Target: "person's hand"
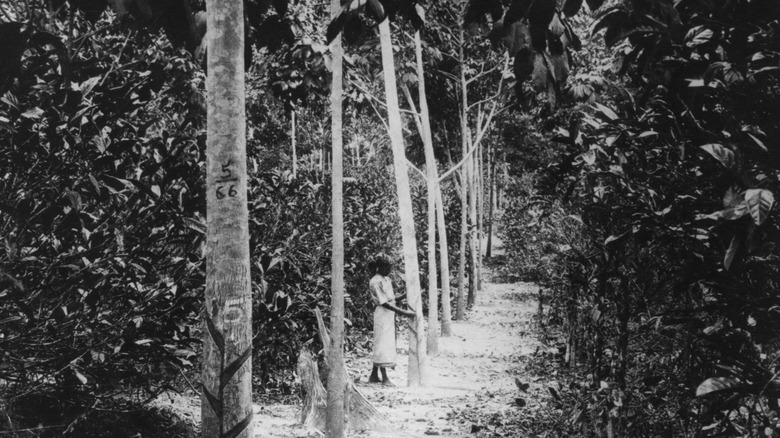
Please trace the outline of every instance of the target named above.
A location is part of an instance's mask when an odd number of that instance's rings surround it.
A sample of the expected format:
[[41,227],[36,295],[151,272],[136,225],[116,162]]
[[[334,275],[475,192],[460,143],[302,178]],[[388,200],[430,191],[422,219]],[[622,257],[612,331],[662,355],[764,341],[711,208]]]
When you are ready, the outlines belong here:
[[416,316],[416,313],[412,311],[407,310],[406,312],[405,310],[404,316],[408,317],[413,318]]

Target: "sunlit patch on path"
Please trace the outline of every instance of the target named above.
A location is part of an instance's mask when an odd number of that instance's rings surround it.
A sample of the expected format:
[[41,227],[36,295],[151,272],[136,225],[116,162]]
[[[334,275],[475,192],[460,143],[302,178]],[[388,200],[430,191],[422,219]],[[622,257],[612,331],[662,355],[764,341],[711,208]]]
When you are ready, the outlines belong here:
[[[538,404],[539,384],[524,376],[521,357],[534,354],[541,346],[536,337],[534,317],[539,305],[535,299],[539,286],[528,283],[491,283],[491,272],[487,268],[478,304],[468,312],[466,321],[453,321],[453,337],[440,338],[440,355],[431,358],[431,385],[423,388],[408,388],[406,380],[408,360],[408,337],[405,327],[399,331],[398,346],[398,367],[389,374],[397,387],[387,387],[366,383],[371,366],[370,354],[360,355],[348,354],[347,364],[351,377],[358,380],[357,387],[391,423],[395,431],[391,434],[376,434],[358,433],[353,436],[406,438],[431,436],[454,437],[475,436],[473,432],[490,431],[477,419],[481,416],[515,418],[523,410]],[[298,424],[300,419],[300,405],[275,405],[255,406],[254,427],[256,437],[283,438],[320,436],[315,432],[306,430]],[[175,400],[166,400],[168,406],[197,421],[199,416],[199,400],[195,397],[174,396]],[[530,381],[530,388],[522,393],[515,382],[518,378],[523,382]],[[494,248],[494,254],[500,254],[500,248]],[[525,407],[518,406],[519,397]]]

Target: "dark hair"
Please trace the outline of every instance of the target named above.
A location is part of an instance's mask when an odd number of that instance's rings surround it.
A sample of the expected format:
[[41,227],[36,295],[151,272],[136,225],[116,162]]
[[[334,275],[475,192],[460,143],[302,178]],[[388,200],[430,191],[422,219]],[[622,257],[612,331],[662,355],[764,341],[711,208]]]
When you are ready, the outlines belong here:
[[388,276],[391,272],[392,268],[392,263],[386,260],[381,261],[377,263],[377,269],[379,273],[380,274],[384,276]]
[[392,269],[392,263],[387,257],[382,254],[380,254],[371,261],[368,265],[369,272],[372,274],[378,273],[384,276],[389,275]]

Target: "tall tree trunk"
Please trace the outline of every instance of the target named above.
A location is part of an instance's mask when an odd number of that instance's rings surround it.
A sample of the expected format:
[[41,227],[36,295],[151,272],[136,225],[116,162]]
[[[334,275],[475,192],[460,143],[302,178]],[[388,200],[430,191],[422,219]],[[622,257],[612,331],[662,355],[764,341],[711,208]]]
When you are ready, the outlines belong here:
[[208,47],[207,54],[207,160],[206,183],[207,219],[205,313],[206,333],[203,351],[202,392],[202,436],[206,438],[225,437],[248,438],[253,436],[251,423],[253,411],[251,402],[252,312],[247,194],[246,140],[244,66],[244,26],[243,1],[207,0]]
[[484,148],[481,142],[475,158],[477,162],[476,185],[477,195],[476,199],[477,205],[477,242],[476,246],[477,252],[477,263],[476,282],[478,291],[482,291],[482,246],[484,234],[484,222],[483,218],[484,214],[484,203],[483,154]]
[[468,191],[468,199],[469,231],[468,235],[470,262],[469,265],[470,269],[469,273],[470,275],[468,305],[474,305],[478,299],[477,283],[478,285],[477,262],[478,264],[477,255],[477,229],[476,186],[476,156],[473,156],[469,161],[467,169]]
[[451,312],[451,301],[450,278],[449,265],[448,242],[446,230],[443,201],[441,191],[441,185],[437,182],[436,189],[436,209],[439,240],[440,267],[442,291],[441,295],[442,305],[442,319],[441,336],[448,337],[452,335]]
[[297,164],[296,133],[296,113],[294,109],[291,112],[291,135],[292,157],[292,174],[294,178],[297,177]]
[[[332,63],[331,68],[332,74],[330,102],[331,106],[332,160],[332,261],[331,284],[331,336],[328,358],[327,407],[326,424],[329,438],[343,438],[345,434],[345,401],[346,375],[344,363],[344,238],[343,211],[343,150],[342,113],[343,72],[341,36],[339,34],[331,44]],[[340,0],[331,0],[331,18],[335,17],[341,8]]]
[[495,197],[495,151],[493,147],[489,145],[488,160],[489,158],[490,177],[487,179],[490,186],[489,191],[490,205],[489,209],[487,239],[485,257],[489,259],[492,255],[492,244],[493,226],[495,202],[494,195]]
[[438,181],[438,173],[434,154],[425,83],[420,32],[418,29],[414,35],[416,60],[418,77],[418,91],[420,103],[420,110],[426,165],[427,202],[427,212],[428,226],[427,230],[428,244],[428,293],[429,299],[427,343],[427,353],[432,356],[438,355],[439,349],[438,293],[437,282],[436,247],[436,197]]
[[396,185],[398,197],[404,259],[406,287],[409,305],[416,314],[410,326],[408,386],[423,386],[427,384],[428,376],[428,359],[426,351],[426,338],[420,286],[414,220],[408,175],[408,171],[398,99],[389,20],[385,19],[379,25],[384,80],[388,113],[388,123],[393,154]]
[[[468,203],[467,198],[468,182],[468,163],[465,163],[460,173],[461,177],[460,193],[461,203],[461,220],[459,254],[458,281],[458,295],[456,319],[461,320],[465,318],[466,300],[465,293],[466,243],[468,236]],[[465,74],[465,61],[464,52],[465,34],[462,26],[460,30],[459,49],[459,60],[461,64],[460,73],[461,97],[461,108],[460,119],[462,155],[465,158],[468,151],[469,142],[468,123],[467,117],[468,113],[468,103],[467,84]]]

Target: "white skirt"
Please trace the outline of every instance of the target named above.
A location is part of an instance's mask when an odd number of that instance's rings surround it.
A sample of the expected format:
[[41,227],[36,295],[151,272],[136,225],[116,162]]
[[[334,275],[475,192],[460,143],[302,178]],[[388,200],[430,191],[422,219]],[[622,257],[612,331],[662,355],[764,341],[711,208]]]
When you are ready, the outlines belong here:
[[377,366],[386,367],[394,367],[396,363],[396,344],[395,321],[395,312],[378,305],[374,312],[374,335],[373,358],[373,364]]

